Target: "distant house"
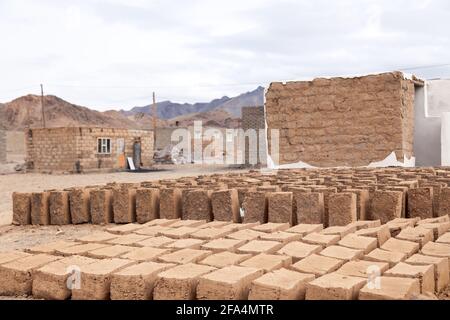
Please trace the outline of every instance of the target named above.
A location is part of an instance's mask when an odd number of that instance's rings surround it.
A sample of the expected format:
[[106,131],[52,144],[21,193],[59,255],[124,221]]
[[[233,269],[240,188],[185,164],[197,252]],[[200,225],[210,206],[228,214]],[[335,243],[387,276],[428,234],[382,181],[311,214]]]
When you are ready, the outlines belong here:
[[122,170],[128,168],[127,157],[132,157],[136,167],[150,167],[153,162],[153,148],[154,140],[152,131],[108,128],[72,127],[50,128],[29,129],[26,133],[26,156],[27,166],[30,171],[41,172],[67,172],[76,173],[107,170]]

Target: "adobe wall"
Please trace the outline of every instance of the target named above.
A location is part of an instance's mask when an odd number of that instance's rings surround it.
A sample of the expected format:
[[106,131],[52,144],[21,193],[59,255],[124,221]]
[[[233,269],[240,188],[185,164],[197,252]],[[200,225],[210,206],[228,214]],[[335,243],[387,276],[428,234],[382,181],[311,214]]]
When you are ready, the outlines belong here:
[[251,129],[255,129],[257,136],[257,147],[252,149],[250,147],[248,139],[246,139],[245,146],[245,164],[250,164],[250,158],[257,159],[257,164],[267,164],[267,150],[266,141],[260,141],[259,136],[259,130],[265,130],[266,124],[264,108],[262,105],[257,107],[242,107],[242,127],[244,131]]
[[365,166],[371,163],[383,160],[395,150],[398,160],[403,161],[404,156],[410,159],[413,154],[414,124],[414,82],[405,78],[401,72],[396,72],[355,78],[317,79],[307,82],[272,83],[266,95],[266,117],[269,131],[277,128],[280,133],[280,165],[302,162],[319,167],[352,166]]

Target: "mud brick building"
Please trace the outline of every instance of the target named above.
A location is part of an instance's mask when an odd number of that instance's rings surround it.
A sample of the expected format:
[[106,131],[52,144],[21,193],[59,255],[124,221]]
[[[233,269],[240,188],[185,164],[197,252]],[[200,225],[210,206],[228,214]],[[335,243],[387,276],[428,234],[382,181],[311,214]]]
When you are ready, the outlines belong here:
[[7,158],[7,152],[6,135],[6,131],[2,130],[0,130],[0,163],[2,163],[6,162]]
[[415,87],[423,86],[423,81],[407,79],[401,72],[395,72],[355,78],[347,78],[317,79],[310,81],[279,83],[272,83],[266,95],[266,116],[269,131],[276,128],[280,131],[279,164],[290,164],[302,162],[319,167],[350,166],[365,166],[371,163],[384,160],[394,151],[399,161],[403,161],[405,156],[408,160],[413,156],[414,124],[414,109]]
[[267,152],[266,141],[261,139],[259,135],[260,131],[264,131],[266,127],[265,112],[263,106],[259,106],[255,107],[242,107],[242,127],[244,131],[251,129],[256,130],[256,135],[257,143],[256,148],[250,148],[249,141],[246,137],[245,146],[245,164],[251,164],[250,159],[256,159],[256,165],[267,164],[267,158],[266,156]]
[[27,165],[29,170],[37,172],[85,172],[103,170],[118,170],[127,168],[127,157],[132,157],[136,167],[148,167],[152,165],[153,157],[153,131],[104,128],[70,127],[72,128],[49,128],[31,129],[26,132]]

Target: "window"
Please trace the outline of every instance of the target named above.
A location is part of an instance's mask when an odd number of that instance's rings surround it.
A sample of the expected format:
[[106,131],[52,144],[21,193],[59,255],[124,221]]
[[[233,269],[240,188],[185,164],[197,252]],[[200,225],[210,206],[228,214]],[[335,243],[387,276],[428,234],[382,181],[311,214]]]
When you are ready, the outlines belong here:
[[109,138],[98,138],[98,151],[97,149],[98,154],[110,154],[111,152],[111,139]]

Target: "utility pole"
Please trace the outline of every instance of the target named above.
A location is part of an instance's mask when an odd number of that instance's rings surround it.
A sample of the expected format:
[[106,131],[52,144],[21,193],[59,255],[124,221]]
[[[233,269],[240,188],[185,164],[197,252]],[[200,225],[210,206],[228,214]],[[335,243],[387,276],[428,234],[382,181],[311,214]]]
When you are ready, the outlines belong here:
[[42,118],[42,122],[43,128],[46,128],[45,114],[44,105],[44,99],[43,84],[39,85],[41,86],[41,104]]

